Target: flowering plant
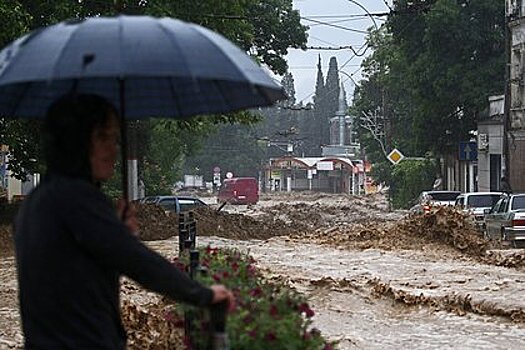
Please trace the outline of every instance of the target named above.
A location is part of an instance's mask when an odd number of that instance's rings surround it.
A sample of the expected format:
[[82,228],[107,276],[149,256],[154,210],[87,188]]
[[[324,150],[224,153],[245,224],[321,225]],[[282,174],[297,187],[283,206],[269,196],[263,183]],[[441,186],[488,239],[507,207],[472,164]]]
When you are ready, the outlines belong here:
[[[199,274],[197,279],[205,285],[223,284],[233,291],[237,301],[236,310],[228,315],[226,328],[232,349],[243,349],[258,350],[277,349],[326,350],[333,349],[334,344],[326,341],[317,329],[311,327],[314,312],[309,306],[304,297],[288,288],[283,283],[266,281],[259,270],[255,267],[253,258],[236,250],[206,247],[200,250],[201,266],[208,272]],[[193,320],[193,333],[208,329],[208,322],[205,317]],[[192,334],[192,340],[205,339],[202,335]],[[177,258],[176,264],[181,268],[185,267]]]

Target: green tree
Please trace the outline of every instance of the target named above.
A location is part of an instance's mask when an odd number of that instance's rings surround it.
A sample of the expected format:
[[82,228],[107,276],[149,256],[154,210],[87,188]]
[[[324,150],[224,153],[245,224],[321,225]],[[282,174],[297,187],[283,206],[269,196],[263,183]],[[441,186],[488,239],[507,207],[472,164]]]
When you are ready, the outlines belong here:
[[407,1],[403,0],[396,3],[396,12],[388,19],[388,25],[392,33],[394,42],[405,64],[405,78],[411,87],[408,91],[414,103],[414,126],[419,148],[439,153],[456,145],[458,141],[466,139],[468,130],[475,127],[475,120],[477,112],[485,108],[488,96],[502,91],[504,84],[504,3],[489,0],[471,1],[442,0],[426,1]]
[[[209,0],[197,1],[181,0],[176,2],[169,0],[130,0],[121,2],[123,13],[174,17],[200,24],[217,31],[236,43],[258,61],[269,66],[275,73],[284,74],[287,67],[284,58],[289,48],[305,48],[307,27],[300,24],[299,13],[292,9],[292,0],[239,0],[224,2]],[[4,45],[29,30],[71,18],[82,18],[86,16],[113,15],[117,12],[112,1],[85,0],[81,1],[59,0],[53,1],[7,0],[0,3],[0,14],[2,18],[0,37]],[[22,175],[27,171],[33,171],[40,160],[38,149],[21,148],[20,141],[24,136],[27,144],[39,146],[35,132],[30,131],[25,123],[2,120],[3,131],[0,135],[0,144],[7,144],[13,152],[11,160],[11,167]],[[224,123],[251,123],[259,119],[243,113],[220,115],[207,118],[201,118],[196,121],[184,121],[171,123],[167,131],[172,132],[172,137],[177,137],[181,133],[200,135],[200,130],[213,130],[213,125]],[[158,152],[172,152],[173,149],[163,149],[153,146],[144,150],[149,157],[156,159],[166,159]],[[189,148],[179,143],[177,152],[186,155]],[[151,140],[159,136],[156,130],[150,130]],[[36,163],[29,160],[36,159]]]
[[[501,93],[504,86],[504,3],[490,0],[469,1],[465,0],[399,0],[394,3],[394,10],[383,27],[370,33],[368,43],[374,53],[363,62],[364,79],[355,93],[352,111],[355,115],[376,111],[384,118],[387,150],[397,147],[405,154],[412,156],[424,156],[428,154],[438,156],[454,152],[459,142],[468,138],[468,131],[475,128],[477,114],[486,107],[488,96]],[[360,138],[371,159],[383,162],[376,141],[361,129]],[[380,167],[386,171],[390,167]]]
[[327,74],[325,88],[325,107],[323,111],[324,115],[323,140],[323,144],[330,144],[330,119],[334,117],[339,107],[340,83],[338,66],[336,57],[331,57],[330,59],[328,72]]
[[185,173],[190,174],[196,173],[204,176],[207,181],[211,181],[214,167],[220,167],[223,177],[227,171],[231,172],[236,176],[246,176],[257,177],[266,149],[266,142],[258,142],[256,134],[257,132],[253,125],[241,125],[237,124],[229,125],[219,125],[216,133],[209,134],[202,147],[198,149],[192,157],[186,160],[184,169]]
[[393,166],[392,177],[390,183],[391,188],[390,193],[392,200],[392,204],[394,208],[400,208],[409,209],[414,203],[414,201],[422,191],[432,188],[432,186],[437,167],[435,163],[431,160],[403,160],[403,161],[394,167]]

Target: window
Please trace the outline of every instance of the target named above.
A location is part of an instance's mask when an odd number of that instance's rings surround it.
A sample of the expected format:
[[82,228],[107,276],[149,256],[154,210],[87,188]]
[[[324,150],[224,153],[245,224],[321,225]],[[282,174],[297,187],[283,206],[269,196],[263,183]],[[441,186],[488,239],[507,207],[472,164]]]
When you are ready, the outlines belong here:
[[179,204],[180,212],[191,210],[204,204],[203,202],[197,199],[193,199],[189,198],[190,199],[185,198],[183,199],[179,199]]
[[172,211],[176,211],[176,199],[174,198],[164,198],[166,199],[161,199],[159,203],[158,204],[164,208],[166,210]]
[[468,207],[471,208],[487,207],[491,207],[499,200],[501,196],[499,195],[473,195],[468,197]]
[[499,212],[499,208],[501,207],[504,200],[504,198],[500,199],[491,209],[490,212],[491,214]]
[[498,211],[498,213],[503,213],[507,212],[510,200],[509,198],[504,198],[502,202]]
[[464,205],[464,197],[459,197],[456,199],[455,206],[456,206],[462,209],[463,209]]
[[460,193],[458,192],[443,192],[441,193],[429,193],[429,197],[433,200],[438,201],[453,201],[458,197]]
[[525,196],[515,196],[514,198],[513,196],[512,206],[511,210],[521,209],[525,209]]

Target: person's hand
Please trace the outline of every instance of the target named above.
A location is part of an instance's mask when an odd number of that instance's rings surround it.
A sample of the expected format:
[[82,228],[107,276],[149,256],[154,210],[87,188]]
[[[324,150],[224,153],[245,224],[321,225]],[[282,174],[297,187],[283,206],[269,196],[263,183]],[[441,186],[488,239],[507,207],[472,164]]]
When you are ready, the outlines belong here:
[[117,202],[117,212],[118,216],[124,223],[127,226],[131,233],[137,236],[139,232],[139,225],[136,216],[137,211],[135,206],[131,203],[127,203],[122,199]]
[[212,305],[223,301],[227,301],[228,303],[228,311],[231,312],[235,309],[235,298],[232,292],[222,285],[212,285],[210,288],[212,289],[213,293]]

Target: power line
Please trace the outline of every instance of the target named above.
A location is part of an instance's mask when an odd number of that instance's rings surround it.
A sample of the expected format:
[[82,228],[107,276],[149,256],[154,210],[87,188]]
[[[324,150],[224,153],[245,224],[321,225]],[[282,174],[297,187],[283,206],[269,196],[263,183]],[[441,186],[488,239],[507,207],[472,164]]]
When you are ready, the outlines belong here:
[[379,28],[374,18],[368,10],[367,8],[362,5],[358,2],[354,0],[347,0],[347,1],[352,3],[358,6],[365,11],[370,18],[374,24],[376,30],[380,29]]
[[358,53],[352,46],[348,46],[330,47],[323,47],[307,46],[306,49],[309,50],[328,50],[332,51],[343,50],[351,50],[354,54],[354,55],[359,57],[363,56],[366,52],[367,50],[365,49],[362,53]]
[[333,43],[319,38],[312,35],[308,35],[310,36],[308,37],[313,39],[332,46],[337,46],[338,44]]
[[[288,66],[289,69],[293,69],[296,70],[300,69],[304,69],[313,70],[318,68],[315,66]],[[361,65],[359,64],[354,64],[350,65],[346,65],[349,67],[357,67]],[[325,69],[329,68],[329,66],[327,65],[322,68]]]
[[368,14],[358,14],[338,15],[308,15],[304,17],[313,18],[349,18],[364,17],[368,17],[371,15],[375,17],[383,17],[388,15],[390,13],[372,13]]
[[[355,22],[359,21],[368,20],[368,18],[364,17],[359,17],[361,18],[357,18],[343,19],[335,20],[327,22],[326,23],[332,24],[348,22]],[[311,27],[325,25],[323,22],[323,24],[319,23],[315,23],[308,26],[310,26]]]
[[339,29],[355,32],[363,34],[368,34],[368,31],[359,30],[337,25],[335,24],[331,24],[327,22],[320,21],[312,19],[309,19],[305,17],[301,17],[301,19],[302,19],[316,23],[321,24]]

